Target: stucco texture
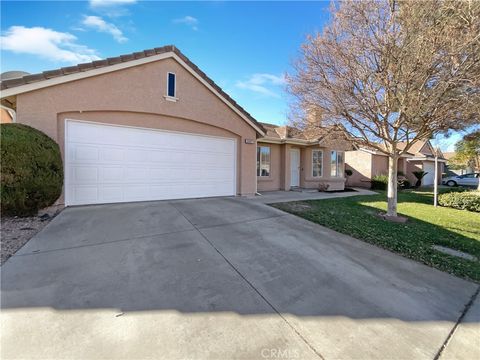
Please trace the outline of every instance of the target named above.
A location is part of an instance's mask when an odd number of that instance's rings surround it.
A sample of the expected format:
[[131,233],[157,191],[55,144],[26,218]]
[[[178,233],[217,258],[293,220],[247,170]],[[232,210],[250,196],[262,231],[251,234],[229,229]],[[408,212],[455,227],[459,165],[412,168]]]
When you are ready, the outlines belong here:
[[[189,72],[173,59],[169,58],[154,62],[29,92],[17,95],[17,122],[29,125],[42,131],[59,143],[63,156],[65,119],[82,120],[103,123],[133,126],[156,129],[161,129],[233,138],[237,140],[237,194],[242,195],[253,195],[256,189],[256,148],[255,144],[245,144],[246,139],[257,139],[256,131],[245,121]],[[167,72],[176,73],[176,102],[165,100]],[[61,197],[59,203],[64,201]]]
[[[338,177],[330,177],[330,155],[332,149],[323,147],[313,146],[299,146],[291,144],[275,144],[263,142],[258,139],[258,146],[266,146],[270,147],[271,158],[270,177],[257,177],[258,185],[258,191],[290,190],[291,186],[291,171],[290,150],[297,149],[300,151],[300,187],[309,189],[315,189],[319,188],[320,184],[328,185],[328,190],[343,190],[345,185],[345,180],[344,176]],[[323,173],[321,177],[312,177],[312,150],[318,149],[323,151]]]

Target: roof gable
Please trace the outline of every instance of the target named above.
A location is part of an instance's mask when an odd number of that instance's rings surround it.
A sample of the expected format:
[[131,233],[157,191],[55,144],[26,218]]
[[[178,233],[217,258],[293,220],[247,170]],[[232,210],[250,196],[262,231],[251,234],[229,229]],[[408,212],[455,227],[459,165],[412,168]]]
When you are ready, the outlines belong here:
[[1,82],[1,98],[13,97],[18,94],[24,93],[64,83],[108,73],[168,58],[173,58],[227,105],[261,135],[265,135],[265,129],[244,109],[239,105],[212,80],[173,45],[146,50],[103,60],[47,71],[37,74],[28,75],[18,78],[5,80]]

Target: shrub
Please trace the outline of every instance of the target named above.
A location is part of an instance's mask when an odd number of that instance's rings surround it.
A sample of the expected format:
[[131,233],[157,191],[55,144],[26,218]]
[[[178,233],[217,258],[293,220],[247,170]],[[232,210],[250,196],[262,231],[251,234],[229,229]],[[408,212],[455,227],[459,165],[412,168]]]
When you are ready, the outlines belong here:
[[[387,190],[388,186],[388,175],[376,175],[372,178],[371,183],[371,189],[376,190]],[[409,180],[402,176],[397,177],[397,187],[400,189],[407,189],[411,187]]]
[[372,177],[371,184],[371,189],[376,190],[386,190],[388,185],[388,176],[386,175],[374,175],[376,176]]
[[42,132],[28,126],[20,124],[1,124],[0,128],[1,140],[0,146],[1,156],[1,206],[2,214],[8,215],[27,216],[36,214],[40,209],[53,204],[61,194],[63,182],[63,165],[58,144]]
[[460,192],[456,191],[445,193],[438,195],[438,204],[445,207],[449,207],[462,210],[466,210],[476,212],[480,212],[480,191],[462,191]]
[[415,186],[417,188],[421,186],[421,182],[424,176],[425,176],[429,173],[428,172],[420,171],[412,171],[413,175],[415,176],[417,180]]
[[400,189],[409,189],[411,187],[411,183],[410,182],[407,178],[404,177],[398,180],[398,184]]

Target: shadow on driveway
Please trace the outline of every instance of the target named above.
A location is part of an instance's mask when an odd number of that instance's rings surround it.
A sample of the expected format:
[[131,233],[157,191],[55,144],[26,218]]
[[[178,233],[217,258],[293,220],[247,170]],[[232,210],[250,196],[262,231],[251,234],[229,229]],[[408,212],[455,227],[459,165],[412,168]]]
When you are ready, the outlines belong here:
[[26,357],[171,358],[264,358],[264,349],[286,351],[291,358],[434,358],[476,290],[476,285],[404,258],[249,199],[219,198],[193,200],[92,206],[66,209],[2,267],[2,355]]

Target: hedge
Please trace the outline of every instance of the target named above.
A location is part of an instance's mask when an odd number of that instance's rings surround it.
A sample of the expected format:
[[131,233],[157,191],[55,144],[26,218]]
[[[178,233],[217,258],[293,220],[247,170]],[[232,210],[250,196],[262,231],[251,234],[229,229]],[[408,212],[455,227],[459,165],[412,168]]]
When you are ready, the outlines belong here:
[[61,194],[63,183],[63,169],[62,160],[58,144],[45,134],[31,127],[20,124],[0,124],[0,130],[1,140],[0,144],[1,158],[1,210],[3,215],[27,216],[36,214],[38,210],[53,204]]
[[466,210],[474,212],[480,212],[480,191],[468,191],[458,192],[454,191],[438,195],[438,204],[445,207],[449,207],[462,210]]
[[386,175],[374,175],[376,176],[372,177],[371,184],[371,189],[376,190],[386,190],[388,186],[388,176]]

